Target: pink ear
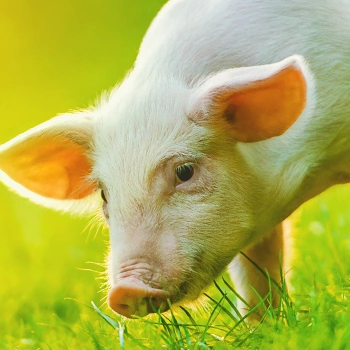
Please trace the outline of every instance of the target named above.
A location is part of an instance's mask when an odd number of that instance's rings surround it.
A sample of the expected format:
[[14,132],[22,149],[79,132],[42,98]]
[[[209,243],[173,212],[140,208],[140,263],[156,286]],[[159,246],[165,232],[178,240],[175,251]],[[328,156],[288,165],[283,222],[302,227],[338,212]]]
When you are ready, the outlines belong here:
[[235,140],[242,142],[254,142],[263,140],[283,134],[298,118],[306,106],[307,88],[307,82],[301,60],[297,55],[272,65],[235,69],[222,72],[206,81],[196,105],[205,104],[204,110],[207,111],[207,116],[213,124],[231,131]]
[[88,179],[92,167],[87,146],[89,142],[87,132],[89,122],[87,118],[81,118],[61,116],[39,126],[21,135],[0,148],[0,168],[13,181],[31,192],[43,197],[62,200],[81,199],[91,194],[98,186]]

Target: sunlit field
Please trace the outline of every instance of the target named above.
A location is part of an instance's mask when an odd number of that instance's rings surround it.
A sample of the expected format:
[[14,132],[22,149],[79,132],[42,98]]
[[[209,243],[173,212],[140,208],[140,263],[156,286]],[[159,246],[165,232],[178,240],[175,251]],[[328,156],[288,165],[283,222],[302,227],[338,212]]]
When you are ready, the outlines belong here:
[[[334,188],[305,204],[292,216],[293,238],[288,244],[294,251],[288,269],[282,273],[292,283],[287,292],[284,285],[280,290],[281,302],[278,310],[266,310],[264,323],[249,325],[235,310],[236,296],[228,276],[224,274],[206,293],[197,309],[173,307],[169,313],[131,321],[115,315],[106,306],[105,271],[104,262],[108,247],[108,230],[91,222],[91,218],[76,218],[39,207],[9,191],[0,183],[0,311],[0,349],[249,349],[350,349],[350,200],[350,188],[345,186]],[[165,0],[134,1],[111,0],[11,1],[0,0],[0,113],[1,119],[0,144],[59,113],[91,105],[102,92],[120,81],[133,64],[143,34]],[[272,280],[271,289],[276,292]]]

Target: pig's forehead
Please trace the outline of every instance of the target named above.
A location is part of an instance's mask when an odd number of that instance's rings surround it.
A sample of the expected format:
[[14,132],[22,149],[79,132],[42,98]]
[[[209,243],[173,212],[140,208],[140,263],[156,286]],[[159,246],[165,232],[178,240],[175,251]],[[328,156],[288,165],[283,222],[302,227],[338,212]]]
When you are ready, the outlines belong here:
[[106,180],[115,178],[116,174],[142,182],[147,174],[151,171],[163,160],[173,156],[200,153],[204,142],[206,130],[190,121],[184,107],[184,101],[180,100],[178,104],[162,105],[162,100],[157,104],[154,100],[136,99],[127,106],[126,101],[120,105],[112,107],[101,115],[96,123],[94,135],[94,165],[95,176]]

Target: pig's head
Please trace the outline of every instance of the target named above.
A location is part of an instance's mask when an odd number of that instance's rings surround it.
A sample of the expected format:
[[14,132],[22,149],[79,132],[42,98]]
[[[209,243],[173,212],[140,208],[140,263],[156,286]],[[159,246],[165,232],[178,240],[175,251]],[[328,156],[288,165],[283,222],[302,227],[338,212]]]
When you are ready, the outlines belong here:
[[223,71],[188,86],[176,79],[148,78],[146,83],[133,74],[107,98],[91,111],[57,117],[17,137],[0,148],[0,165],[3,181],[22,194],[42,204],[61,209],[71,209],[80,204],[101,202],[97,197],[101,194],[103,212],[110,230],[111,248],[109,263],[110,285],[109,304],[113,310],[125,316],[144,315],[158,310],[163,311],[168,308],[168,300],[173,303],[196,299],[207,285],[220,274],[238,252],[256,239],[258,223],[261,214],[273,216],[271,210],[262,197],[269,182],[265,170],[263,177],[247,160],[239,145],[266,140],[282,134],[291,127],[305,108],[310,77],[300,57],[294,56],[276,64]]

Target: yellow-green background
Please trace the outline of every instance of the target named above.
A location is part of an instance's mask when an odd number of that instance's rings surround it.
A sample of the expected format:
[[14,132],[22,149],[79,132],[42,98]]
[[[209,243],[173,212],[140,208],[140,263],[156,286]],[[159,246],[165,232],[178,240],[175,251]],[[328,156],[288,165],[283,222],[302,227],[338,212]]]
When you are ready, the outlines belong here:
[[[0,0],[0,144],[33,126],[67,110],[89,106],[104,89],[108,89],[121,79],[134,62],[143,34],[165,0],[59,0]],[[87,228],[89,219],[74,218],[39,207],[12,193],[0,184],[0,349],[119,349],[117,334],[88,307],[92,300],[101,305],[106,292],[98,293],[103,280],[96,280],[98,273],[84,270],[104,271],[103,267],[88,262],[102,263],[107,249],[108,231]],[[350,294],[350,238],[350,216],[349,189],[342,187],[330,191],[300,209],[294,217],[297,242],[293,266],[295,311],[300,313],[302,321],[297,328],[262,328],[256,340],[252,332],[252,348],[281,349],[298,349],[302,347],[313,349],[350,349],[350,313],[347,300]],[[142,339],[141,344],[165,342],[141,331],[146,325],[134,322],[135,337]],[[197,321],[201,324],[206,323],[205,315]],[[157,345],[148,347],[157,350]]]
[[[10,1],[0,0],[0,144],[44,121],[68,110],[89,106],[104,89],[108,89],[121,80],[134,62],[142,38],[152,19],[165,1],[161,0],[144,1],[108,0],[18,0]],[[72,322],[91,310],[75,302],[63,298],[76,298],[82,303],[89,304],[92,299],[98,304],[104,293],[97,293],[102,281],[96,280],[96,273],[78,270],[82,268],[103,271],[103,268],[86,262],[104,262],[108,232],[98,234],[94,239],[96,228],[83,232],[90,220],[74,218],[39,207],[11,193],[0,183],[0,349],[19,344],[25,347],[26,339],[21,344],[21,339],[43,338],[59,322]],[[34,327],[38,322],[44,325]],[[42,334],[32,334],[31,329],[38,333]]]

